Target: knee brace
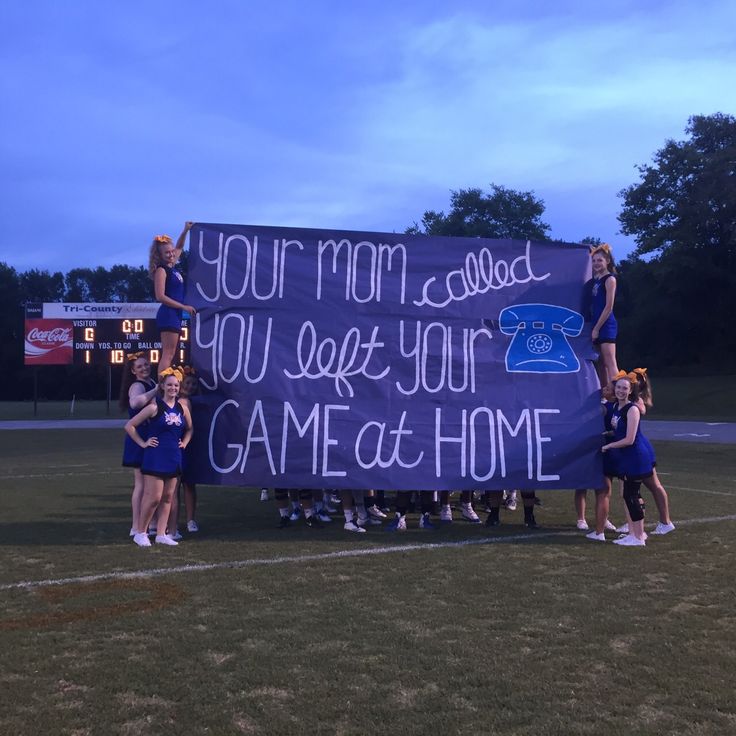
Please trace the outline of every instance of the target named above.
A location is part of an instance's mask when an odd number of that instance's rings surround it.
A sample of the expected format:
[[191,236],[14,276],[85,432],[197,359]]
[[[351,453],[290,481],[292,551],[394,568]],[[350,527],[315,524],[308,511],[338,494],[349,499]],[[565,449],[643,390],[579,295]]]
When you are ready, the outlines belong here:
[[275,497],[276,501],[288,501],[289,495],[288,489],[276,488],[274,492]]
[[644,518],[644,503],[640,493],[641,481],[624,480],[623,489],[623,498],[631,519],[633,522],[640,521]]

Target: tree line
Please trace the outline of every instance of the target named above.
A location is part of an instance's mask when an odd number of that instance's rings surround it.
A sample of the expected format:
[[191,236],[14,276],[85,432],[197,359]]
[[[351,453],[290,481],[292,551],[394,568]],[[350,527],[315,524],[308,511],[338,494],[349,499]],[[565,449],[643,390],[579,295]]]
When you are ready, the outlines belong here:
[[[620,366],[644,365],[661,371],[703,375],[736,372],[736,330],[730,321],[736,310],[736,117],[721,113],[691,117],[685,130],[687,137],[680,141],[669,140],[654,155],[651,163],[638,166],[639,180],[621,191],[622,207],[618,217],[622,233],[633,237],[637,247],[629,257],[620,263],[615,313],[620,324],[617,354]],[[548,239],[549,225],[543,221],[544,203],[531,192],[518,192],[494,185],[487,194],[476,188],[453,191],[448,213],[428,211],[407,232],[475,237]],[[579,242],[597,244],[600,239],[588,235]]]
[[[637,247],[628,258],[620,262],[615,312],[620,324],[618,354],[621,366],[645,365],[661,372],[706,375],[736,372],[736,332],[730,320],[736,309],[736,119],[730,114],[694,115],[688,122],[684,141],[668,140],[653,156],[650,163],[637,166],[639,180],[618,193],[623,205],[618,218],[622,233],[633,237]],[[32,269],[18,274],[8,263],[0,264],[0,399],[30,398],[33,380],[23,365],[23,305],[27,302],[152,301],[152,287],[146,268],[116,265],[111,268],[77,268],[65,274]],[[429,210],[405,232],[430,235],[549,240],[550,225],[543,221],[545,203],[534,194],[491,184],[487,193],[477,187],[452,191],[448,213]],[[105,368],[48,367],[39,373],[41,395],[47,398],[98,398],[104,394]],[[588,234],[579,241],[594,244],[600,240]]]
[[[34,269],[19,273],[8,264],[0,262],[0,387],[0,400],[32,399],[34,375],[32,371],[24,367],[24,312],[26,303],[48,302],[152,302],[152,284],[146,268],[116,265],[108,269],[100,267],[71,269],[67,274]],[[107,369],[102,366],[45,366],[37,372],[39,396],[49,399],[70,399],[73,395],[80,399],[99,399],[107,394]],[[120,368],[114,368],[116,386],[119,381]]]

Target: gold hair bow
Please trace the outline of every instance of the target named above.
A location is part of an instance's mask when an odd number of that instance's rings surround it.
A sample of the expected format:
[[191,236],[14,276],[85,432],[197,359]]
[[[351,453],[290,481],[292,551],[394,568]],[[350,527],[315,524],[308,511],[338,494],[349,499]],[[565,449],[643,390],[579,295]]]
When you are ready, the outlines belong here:
[[635,368],[634,370],[633,368],[633,373],[639,375],[643,378],[646,379],[647,375],[647,368]]
[[140,352],[130,353],[126,356],[128,361],[132,362],[144,356],[146,352],[142,351],[138,351]]
[[170,375],[173,375],[177,380],[177,381],[181,382],[183,378],[181,371],[175,368],[168,367],[170,368],[165,369],[159,373],[159,381],[160,381]]
[[171,237],[167,235],[163,234],[164,235],[159,235],[155,236],[154,241],[158,243],[167,243],[172,241]]
[[602,252],[606,254],[607,256],[611,257],[612,253],[611,246],[607,243],[603,243],[596,246],[591,246],[591,256],[597,253]]
[[630,374],[623,370],[619,370],[612,378],[612,382],[614,382],[614,383],[618,380],[626,377]]

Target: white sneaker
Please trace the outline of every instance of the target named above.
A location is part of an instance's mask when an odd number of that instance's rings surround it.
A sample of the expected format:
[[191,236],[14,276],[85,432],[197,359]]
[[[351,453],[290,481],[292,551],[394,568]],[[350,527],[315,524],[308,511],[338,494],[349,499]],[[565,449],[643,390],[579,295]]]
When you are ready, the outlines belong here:
[[269,499],[269,492],[268,488],[262,488],[260,494],[260,501],[268,501]]
[[406,522],[406,518],[397,513],[393,521],[392,521],[387,525],[386,530],[388,531],[405,532],[407,529]]
[[598,533],[594,530],[585,535],[585,537],[594,541],[605,542],[606,540],[604,533]]
[[159,544],[167,546],[178,546],[178,542],[168,535],[156,535],[155,540],[156,544]]
[[326,512],[324,508],[323,508],[316,512],[316,514],[320,521],[327,523],[331,523],[332,519],[330,515]]
[[614,530],[619,533],[628,534],[629,532],[629,528],[628,523],[625,523],[619,527],[618,527]]
[[655,528],[651,533],[655,535],[664,535],[669,533],[675,530],[675,525],[672,523],[664,524],[660,521]]
[[450,523],[453,521],[452,510],[449,505],[441,506],[440,513],[440,522],[445,523]]
[[462,504],[462,517],[471,523],[478,524],[482,522],[474,510],[471,504]]
[[199,531],[199,527],[196,521],[195,520],[191,520],[187,522],[187,531],[190,533],[196,533]]
[[[646,531],[643,534],[643,538],[645,541],[647,540],[649,535],[648,535]],[[621,539],[627,536],[630,536],[627,534],[620,534],[618,538],[619,539]]]
[[179,541],[183,539],[183,537],[177,528],[175,534],[171,535],[167,535],[169,536],[175,541]]
[[133,528],[131,527],[129,534],[130,537],[134,537],[138,532]]
[[344,523],[344,529],[351,532],[364,533],[367,531],[362,527],[358,525],[352,520]]
[[137,533],[132,537],[135,544],[141,547],[150,547],[151,543],[149,538],[147,534],[143,533]]
[[613,541],[613,543],[623,546],[646,546],[646,543],[644,539],[640,539],[631,534],[626,535]]
[[301,518],[302,510],[301,506],[297,506],[293,508],[289,518],[292,522],[296,522]]
[[580,530],[588,530],[589,526],[585,520],[586,519],[578,519],[576,525],[577,529]]
[[617,530],[614,524],[609,521],[611,520],[606,519],[606,521],[604,525],[604,529],[610,531],[617,531]]
[[374,505],[367,508],[368,513],[375,518],[382,519],[387,518],[387,514],[382,511],[375,505]]

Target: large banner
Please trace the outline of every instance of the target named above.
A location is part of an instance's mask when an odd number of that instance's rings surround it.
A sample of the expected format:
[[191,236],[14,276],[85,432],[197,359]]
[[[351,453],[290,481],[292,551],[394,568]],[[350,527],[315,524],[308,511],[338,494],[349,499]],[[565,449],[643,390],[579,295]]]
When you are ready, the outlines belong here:
[[599,487],[602,479],[599,450],[602,426],[590,331],[581,314],[582,288],[590,273],[588,248],[569,244],[228,225],[198,224],[192,229],[187,300],[199,310],[192,326],[192,354],[203,392],[195,401],[193,450],[199,483],[298,488],[471,489]]

